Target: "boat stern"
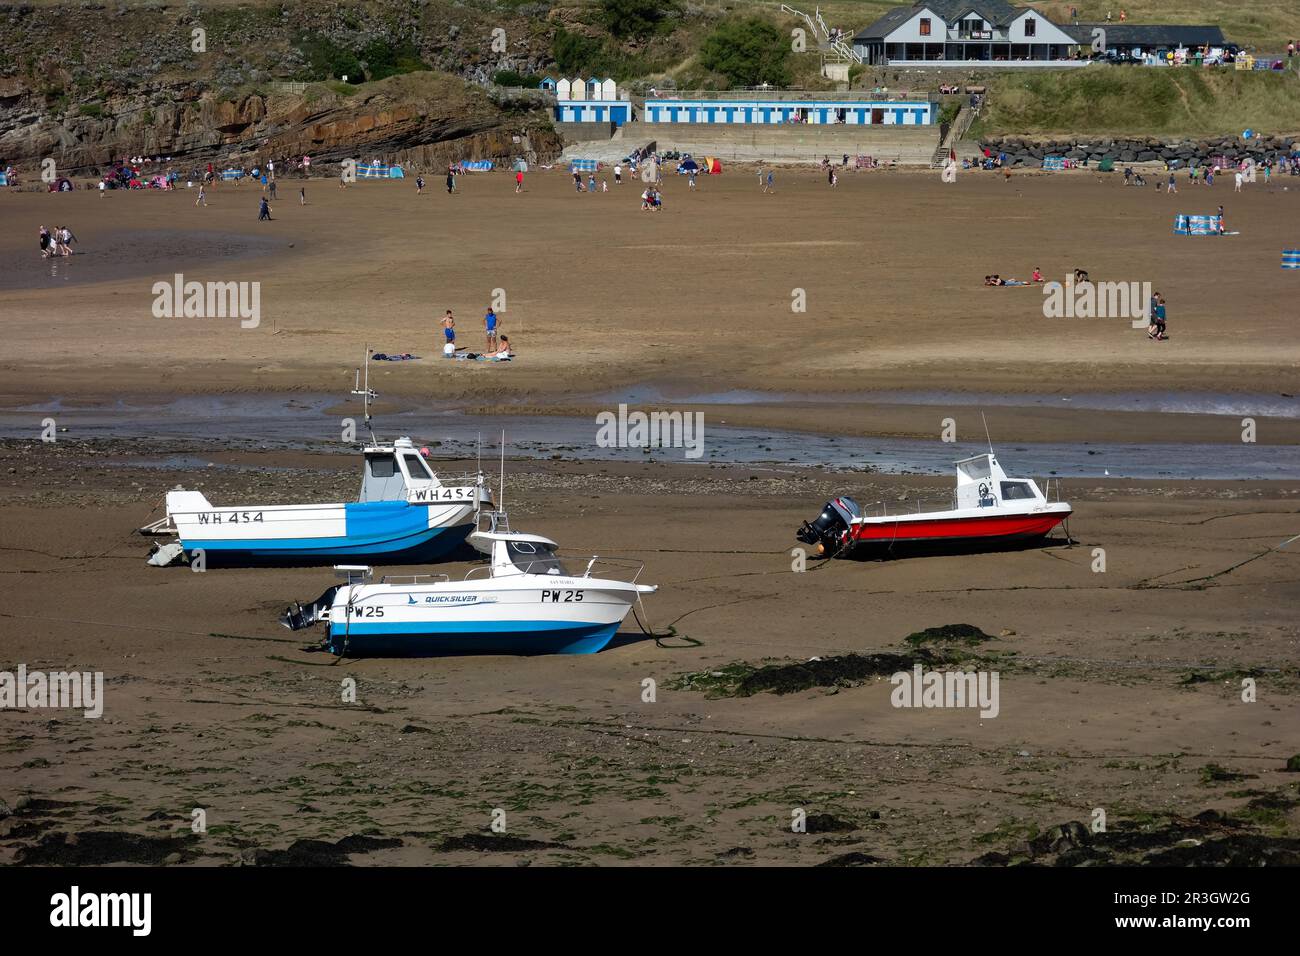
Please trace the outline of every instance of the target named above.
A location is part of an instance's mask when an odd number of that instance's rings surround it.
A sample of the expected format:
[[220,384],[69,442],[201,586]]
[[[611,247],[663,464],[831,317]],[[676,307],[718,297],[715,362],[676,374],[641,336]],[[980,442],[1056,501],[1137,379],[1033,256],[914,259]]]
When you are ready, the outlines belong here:
[[851,526],[861,515],[861,507],[851,498],[843,495],[828,502],[819,516],[811,522],[805,521],[795,534],[797,540],[815,547],[817,557],[831,557],[841,550],[847,540]]

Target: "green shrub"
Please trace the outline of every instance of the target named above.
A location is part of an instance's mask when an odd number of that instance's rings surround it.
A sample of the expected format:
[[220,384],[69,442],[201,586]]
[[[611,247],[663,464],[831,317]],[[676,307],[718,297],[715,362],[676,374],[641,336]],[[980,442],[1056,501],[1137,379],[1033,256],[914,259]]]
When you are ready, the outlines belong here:
[[644,39],[668,26],[669,17],[680,13],[680,9],[675,2],[659,0],[600,0],[600,21],[614,37],[621,39]]
[[367,45],[361,52],[359,59],[365,63],[365,75],[368,80],[380,80],[390,76],[429,69],[422,60],[418,50],[410,41],[395,46],[376,39]]
[[513,70],[503,70],[495,73],[492,80],[495,85],[506,87],[518,87],[535,88],[540,84],[540,78],[533,74],[521,74]]
[[788,59],[790,51],[788,40],[771,24],[761,19],[751,17],[723,22],[706,37],[700,48],[700,62],[707,69],[724,75],[736,86],[755,86],[764,83],[782,86],[790,82]]
[[327,80],[340,79],[344,76],[361,79],[362,70],[359,60],[355,54],[341,47],[325,36],[305,34],[298,38],[296,45],[307,61],[308,80]]

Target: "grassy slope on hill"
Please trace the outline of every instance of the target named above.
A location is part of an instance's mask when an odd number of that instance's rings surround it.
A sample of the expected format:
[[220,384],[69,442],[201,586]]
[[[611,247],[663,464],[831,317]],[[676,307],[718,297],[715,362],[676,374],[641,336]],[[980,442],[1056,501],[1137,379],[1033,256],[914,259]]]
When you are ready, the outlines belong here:
[[[1030,4],[1020,0],[1010,0],[1019,7],[1031,5],[1055,22],[1066,23],[1071,6],[1077,7],[1080,22],[1103,22],[1108,10],[1117,22],[1121,8],[1126,11],[1129,23],[1196,24],[1218,24],[1230,41],[1270,52],[1283,51],[1289,39],[1300,42],[1300,3],[1295,0],[1126,0],[1043,0]],[[811,14],[817,6],[829,26],[857,32],[892,7],[909,4],[911,0],[820,0],[802,4],[796,1],[789,4]],[[701,5],[710,8],[716,5],[735,8],[764,7],[779,10],[781,0],[707,0]]]
[[972,135],[1116,134],[1166,137],[1235,134],[1248,128],[1271,133],[1300,133],[1300,75],[1293,71],[1285,73],[1240,73],[1235,71],[1156,68],[1091,66],[1081,70],[1000,76],[992,80],[988,108]]

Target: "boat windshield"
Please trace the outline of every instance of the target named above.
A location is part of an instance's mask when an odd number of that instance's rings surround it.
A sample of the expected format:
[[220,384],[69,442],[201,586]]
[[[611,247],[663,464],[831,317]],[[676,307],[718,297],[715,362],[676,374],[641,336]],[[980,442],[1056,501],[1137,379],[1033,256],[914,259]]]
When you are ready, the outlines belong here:
[[1001,484],[1002,500],[1015,500],[1034,499],[1035,497],[1027,482],[1013,481],[1003,481]]
[[403,456],[410,477],[417,480],[421,479],[430,480],[434,477],[422,456],[417,454],[408,453]]
[[506,545],[512,564],[522,572],[536,574],[570,575],[568,571],[562,564],[553,547],[539,542],[521,541],[507,541]]

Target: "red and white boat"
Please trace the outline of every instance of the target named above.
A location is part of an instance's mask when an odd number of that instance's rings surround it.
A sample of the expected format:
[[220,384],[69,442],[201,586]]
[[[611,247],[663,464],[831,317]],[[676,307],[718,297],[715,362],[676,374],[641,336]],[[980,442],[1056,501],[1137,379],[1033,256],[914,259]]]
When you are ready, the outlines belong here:
[[1073,512],[1069,503],[1049,500],[1033,479],[1007,477],[992,452],[955,462],[957,486],[948,508],[924,511],[924,502],[887,504],[883,502],[863,510],[852,498],[840,497],[830,501],[815,522],[805,522],[796,535],[799,541],[816,546],[817,555],[831,557],[863,549],[880,550],[989,550],[1041,539]]

